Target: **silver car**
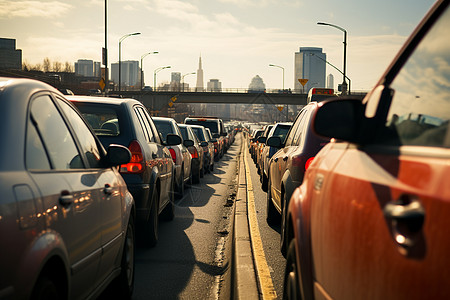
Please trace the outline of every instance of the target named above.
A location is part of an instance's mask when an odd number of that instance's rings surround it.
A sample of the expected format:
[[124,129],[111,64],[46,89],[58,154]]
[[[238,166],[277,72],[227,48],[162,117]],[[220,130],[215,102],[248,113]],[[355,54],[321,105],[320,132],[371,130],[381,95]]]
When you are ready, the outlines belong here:
[[130,162],[131,154],[127,148],[117,145],[111,145],[106,152],[81,115],[61,93],[47,84],[35,80],[0,78],[0,154],[0,233],[2,244],[0,248],[0,298],[15,299],[77,299],[96,298],[112,281],[121,298],[130,298],[133,290],[134,278],[134,201],[118,171],[118,165]]

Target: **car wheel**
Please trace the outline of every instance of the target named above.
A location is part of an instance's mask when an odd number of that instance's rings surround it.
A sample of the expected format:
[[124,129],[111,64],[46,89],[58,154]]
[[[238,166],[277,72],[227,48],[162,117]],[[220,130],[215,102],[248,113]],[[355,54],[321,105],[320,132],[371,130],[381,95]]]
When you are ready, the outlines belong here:
[[283,195],[283,205],[281,215],[281,222],[280,245],[282,255],[286,257],[288,245],[287,244],[287,218],[288,204],[288,200],[285,192]]
[[177,186],[176,193],[176,197],[178,198],[182,198],[184,194],[185,185],[184,182],[184,172],[183,167],[181,171],[180,181],[178,185]]
[[299,284],[299,275],[297,272],[297,266],[295,248],[295,238],[290,242],[289,246],[286,263],[284,278],[283,293],[283,299],[289,300],[292,299],[301,299],[301,296]]
[[153,247],[157,244],[158,238],[158,221],[159,223],[158,216],[158,210],[159,196],[157,190],[158,189],[154,189],[152,194],[150,214],[145,227],[143,241],[144,239],[144,245],[148,247]]
[[268,190],[268,181],[267,177],[264,173],[263,171],[262,174],[263,172],[262,177],[262,190],[265,192],[269,191]]
[[192,181],[195,185],[196,184],[200,182],[200,176],[201,178],[200,171],[201,173],[200,168],[196,173],[195,171],[195,176],[193,173],[192,176]]
[[200,169],[200,178],[203,178],[204,177],[205,169],[202,164],[202,167]]
[[39,277],[33,290],[33,291],[31,299],[45,300],[47,299],[51,300],[55,300],[60,299],[62,295],[58,295],[58,290],[56,285],[48,276],[44,275]]
[[266,218],[267,222],[269,225],[273,225],[276,224],[279,217],[278,213],[273,203],[271,195],[271,185],[269,180],[267,195],[267,214]]
[[121,299],[130,299],[133,292],[134,286],[135,260],[135,240],[134,219],[131,215],[128,223],[127,230],[123,250],[121,264],[121,272],[116,280],[117,284],[113,286],[118,287]]

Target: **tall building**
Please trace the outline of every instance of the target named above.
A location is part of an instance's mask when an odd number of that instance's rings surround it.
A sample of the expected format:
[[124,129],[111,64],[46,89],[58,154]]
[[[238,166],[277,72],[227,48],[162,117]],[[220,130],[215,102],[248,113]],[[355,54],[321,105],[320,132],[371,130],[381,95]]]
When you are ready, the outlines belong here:
[[[326,66],[326,54],[322,52],[322,48],[310,47],[300,47],[300,51],[295,53],[294,78],[294,89],[298,91],[302,91],[302,89],[306,94],[310,88],[317,87],[325,88]],[[308,79],[308,81],[305,85],[303,89],[303,87],[299,81],[299,79]]]
[[16,48],[16,39],[0,38],[0,69],[11,69],[22,70],[22,50]]
[[210,80],[207,84],[207,91],[216,92],[220,92],[222,88],[221,85],[221,81],[220,83],[219,79],[210,79]]
[[76,75],[88,77],[100,77],[101,73],[100,62],[95,62],[92,60],[83,59],[79,59],[78,61],[74,63],[75,73]]
[[334,89],[334,76],[330,73],[327,77],[327,88],[332,89]]
[[171,75],[170,90],[172,91],[176,91],[180,90],[181,86],[181,73],[179,72],[172,72]]
[[196,91],[204,91],[204,86],[203,81],[204,83],[203,74],[202,64],[201,55],[199,58],[199,67],[197,71],[197,76]]
[[[141,74],[139,65],[139,61],[134,61],[128,60],[130,61],[121,61],[121,87],[140,87],[140,78]],[[111,63],[111,80],[118,84],[119,80],[119,63]]]

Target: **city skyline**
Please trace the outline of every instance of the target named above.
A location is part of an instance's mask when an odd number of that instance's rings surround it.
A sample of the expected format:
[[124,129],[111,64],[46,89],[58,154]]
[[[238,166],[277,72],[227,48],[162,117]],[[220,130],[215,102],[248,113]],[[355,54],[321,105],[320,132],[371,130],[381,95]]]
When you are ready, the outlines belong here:
[[[352,79],[352,90],[368,90],[374,85],[419,21],[426,13],[434,1],[428,0],[400,0],[393,3],[387,0],[381,0],[376,3],[364,3],[354,0],[336,2],[329,0],[312,3],[300,0],[219,0],[215,1],[199,0],[182,1],[172,0],[108,0],[108,62],[118,62],[118,41],[121,36],[134,32],[142,32],[139,36],[130,37],[122,43],[122,60],[138,60],[141,55],[150,51],[159,51],[159,55],[146,58],[143,69],[148,75],[160,66],[171,65],[173,70],[184,74],[197,71],[198,57],[201,52],[205,81],[214,78],[220,78],[223,88],[246,88],[254,76],[261,75],[268,89],[280,89],[282,84],[280,71],[267,65],[275,64],[285,67],[285,88],[294,88],[294,53],[301,47],[321,47],[326,54],[328,62],[342,70],[342,32],[328,26],[318,26],[316,22],[326,22],[338,25],[346,29],[348,33],[347,76]],[[104,31],[104,0],[89,1],[81,0],[76,2],[65,0],[42,1],[0,0],[0,37],[17,39],[17,48],[22,50],[23,60],[32,64],[41,63],[47,56],[51,61],[72,62],[82,59],[101,61],[101,49],[105,46]],[[187,76],[186,81],[191,87],[196,85],[196,76]],[[337,79],[343,76],[328,66],[325,73],[331,73]],[[160,75],[158,81],[170,82],[170,73]],[[342,81],[335,79],[335,86]]]

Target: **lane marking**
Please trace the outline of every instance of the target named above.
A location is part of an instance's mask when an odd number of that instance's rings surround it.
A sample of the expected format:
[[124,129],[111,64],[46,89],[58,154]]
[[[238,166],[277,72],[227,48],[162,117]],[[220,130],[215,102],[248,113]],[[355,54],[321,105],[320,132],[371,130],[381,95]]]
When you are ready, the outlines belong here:
[[273,283],[269,268],[266,260],[257,220],[253,189],[250,172],[247,159],[247,152],[244,148],[244,163],[246,174],[247,196],[247,206],[248,218],[250,233],[251,244],[253,252],[257,275],[262,294],[262,299],[277,299],[277,295]]

